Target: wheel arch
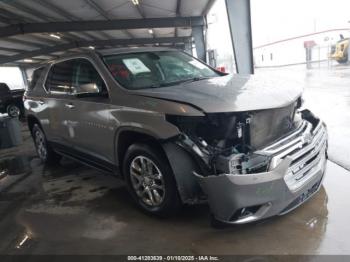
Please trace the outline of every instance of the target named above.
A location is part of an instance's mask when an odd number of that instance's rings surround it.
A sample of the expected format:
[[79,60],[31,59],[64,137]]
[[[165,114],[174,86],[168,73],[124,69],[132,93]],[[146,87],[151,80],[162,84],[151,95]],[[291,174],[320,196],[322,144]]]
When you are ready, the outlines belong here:
[[132,144],[139,143],[145,143],[156,147],[157,150],[161,152],[166,156],[166,154],[161,144],[163,142],[158,138],[154,134],[146,132],[142,129],[142,130],[135,128],[122,128],[116,133],[114,142],[115,146],[115,161],[117,166],[119,166],[119,170],[123,176],[121,167],[123,162],[124,157],[127,150]]
[[200,202],[203,197],[203,194],[197,181],[192,172],[194,170],[198,171],[199,167],[191,155],[175,143],[170,140],[172,139],[163,140],[158,138],[153,134],[144,132],[144,130],[139,130],[134,128],[132,129],[124,129],[117,133],[115,140],[115,153],[117,166],[119,166],[119,170],[122,177],[123,177],[122,166],[123,159],[128,148],[135,143],[145,143],[156,147],[156,149],[162,153],[172,170],[178,191],[179,194],[183,203],[194,204]]

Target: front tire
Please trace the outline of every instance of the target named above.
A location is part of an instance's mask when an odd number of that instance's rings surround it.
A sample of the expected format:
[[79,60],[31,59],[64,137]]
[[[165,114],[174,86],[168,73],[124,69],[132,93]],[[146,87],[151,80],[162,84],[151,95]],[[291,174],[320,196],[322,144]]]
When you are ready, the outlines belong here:
[[61,156],[59,155],[53,150],[48,142],[44,133],[40,126],[37,124],[35,124],[32,129],[32,134],[36,150],[38,155],[40,159],[43,163],[51,165],[58,164],[61,158]]
[[148,213],[164,217],[169,216],[177,212],[181,206],[181,202],[172,170],[165,156],[160,152],[149,145],[145,144],[133,144],[128,149],[123,162],[123,173],[125,177],[129,191],[135,201],[142,210]]

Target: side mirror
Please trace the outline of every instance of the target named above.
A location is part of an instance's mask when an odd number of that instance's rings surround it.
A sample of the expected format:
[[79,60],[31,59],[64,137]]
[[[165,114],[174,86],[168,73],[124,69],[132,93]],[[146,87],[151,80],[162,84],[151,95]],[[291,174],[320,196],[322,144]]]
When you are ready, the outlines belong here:
[[80,85],[77,91],[79,92],[77,93],[99,93],[100,91],[96,83],[88,83]]
[[91,97],[108,97],[108,94],[107,94],[99,89],[96,83],[86,83],[88,84],[83,84],[78,87],[80,88],[75,88],[76,93],[72,93],[78,98]]

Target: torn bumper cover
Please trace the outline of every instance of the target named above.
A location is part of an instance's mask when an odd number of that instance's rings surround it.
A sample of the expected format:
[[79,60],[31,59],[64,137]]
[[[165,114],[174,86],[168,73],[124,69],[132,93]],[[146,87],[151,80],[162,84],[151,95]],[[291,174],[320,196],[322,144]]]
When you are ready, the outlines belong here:
[[212,212],[216,219],[226,223],[241,224],[255,221],[269,217],[284,214],[292,210],[300,205],[316,193],[319,189],[321,185],[326,167],[327,151],[327,132],[325,126],[320,120],[315,128],[309,121],[304,121],[297,130],[288,136],[263,149],[256,152],[258,154],[270,156],[271,160],[268,172],[249,174],[224,174],[208,176],[202,176],[195,172],[194,173],[202,189],[208,197],[208,201]]

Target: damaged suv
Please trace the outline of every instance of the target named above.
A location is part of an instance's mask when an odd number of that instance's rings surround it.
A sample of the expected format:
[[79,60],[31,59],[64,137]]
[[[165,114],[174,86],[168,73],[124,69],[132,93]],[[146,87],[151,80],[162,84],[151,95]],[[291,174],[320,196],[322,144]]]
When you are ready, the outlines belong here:
[[278,84],[260,76],[229,75],[219,72],[184,52],[163,48],[129,48],[104,50],[82,53],[50,62],[39,69],[40,75],[25,94],[25,105],[28,122],[39,157],[46,163],[57,163],[62,155],[67,156],[109,173],[118,175],[125,180],[131,195],[142,209],[152,214],[168,215],[178,210],[181,205],[208,202],[214,218],[225,223],[242,224],[289,212],[307,200],[319,190],[325,171],[327,155],[327,133],[325,125],[309,111],[302,108],[301,88]]

